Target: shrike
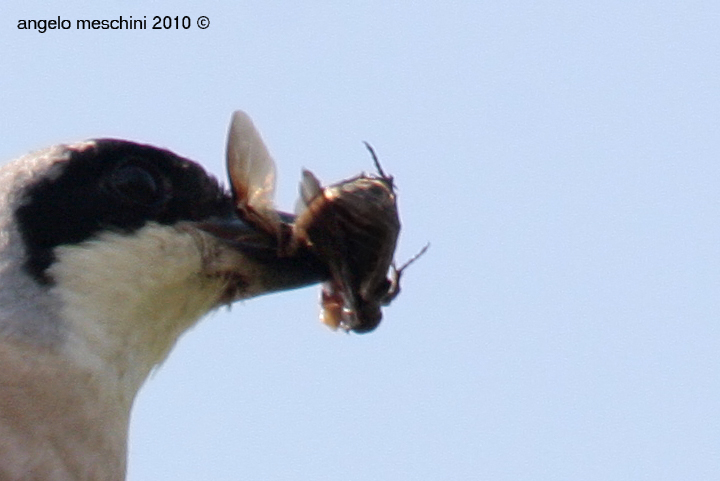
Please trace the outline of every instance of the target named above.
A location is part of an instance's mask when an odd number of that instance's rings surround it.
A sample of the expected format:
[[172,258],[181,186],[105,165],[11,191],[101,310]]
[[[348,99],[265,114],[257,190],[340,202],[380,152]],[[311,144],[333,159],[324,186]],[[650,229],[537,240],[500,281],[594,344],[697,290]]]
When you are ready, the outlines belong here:
[[[150,371],[163,361],[179,336],[207,312],[236,300],[327,280],[328,270],[310,251],[302,248],[291,256],[277,256],[278,239],[239,219],[237,206],[253,193],[225,190],[197,164],[160,148],[108,139],[56,146],[21,158],[0,168],[0,480],[121,480],[125,478],[128,422],[134,398]],[[236,118],[234,156],[268,155],[249,118]]]

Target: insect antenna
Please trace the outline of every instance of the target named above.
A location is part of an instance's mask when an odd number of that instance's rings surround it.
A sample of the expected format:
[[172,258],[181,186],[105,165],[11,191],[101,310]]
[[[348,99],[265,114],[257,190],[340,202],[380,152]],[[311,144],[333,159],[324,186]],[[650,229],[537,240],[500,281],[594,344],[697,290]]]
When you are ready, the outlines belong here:
[[381,301],[382,305],[388,305],[400,294],[400,279],[403,272],[406,268],[414,262],[426,252],[430,246],[429,242],[415,255],[407,261],[399,268],[397,268],[394,262],[391,264],[390,285],[387,292]]
[[409,266],[424,254],[426,253],[430,246],[429,241],[420,251],[403,264],[400,268],[396,268],[393,263],[393,269],[397,272],[398,278],[403,270]]
[[393,177],[386,175],[380,164],[379,160],[373,147],[367,142],[363,141],[364,144],[368,150],[371,154],[376,168],[381,177],[389,182],[392,187]]

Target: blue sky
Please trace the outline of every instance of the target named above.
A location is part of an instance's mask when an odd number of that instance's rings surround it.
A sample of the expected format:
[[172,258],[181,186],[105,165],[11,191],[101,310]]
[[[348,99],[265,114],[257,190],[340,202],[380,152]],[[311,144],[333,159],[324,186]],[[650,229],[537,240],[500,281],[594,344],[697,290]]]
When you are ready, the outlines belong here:
[[[46,2],[6,0],[0,10],[0,162],[55,143],[112,136],[154,144],[195,160],[224,180],[225,137],[232,110],[247,110],[262,133],[278,166],[277,204],[291,211],[303,166],[327,183],[373,169],[362,140],[371,142],[397,183],[403,228],[397,255],[403,261],[430,241],[433,247],[404,276],[403,291],[376,332],[365,336],[334,334],[318,322],[318,287],[257,298],[212,314],[186,335],[139,394],[131,425],[129,479],[398,480],[631,480],[719,479],[720,475],[720,241],[718,187],[720,180],[720,5],[713,2],[441,2],[306,2],[68,1],[50,6]],[[24,31],[16,28],[19,19],[116,19],[120,17],[208,16],[210,28],[181,30]]]

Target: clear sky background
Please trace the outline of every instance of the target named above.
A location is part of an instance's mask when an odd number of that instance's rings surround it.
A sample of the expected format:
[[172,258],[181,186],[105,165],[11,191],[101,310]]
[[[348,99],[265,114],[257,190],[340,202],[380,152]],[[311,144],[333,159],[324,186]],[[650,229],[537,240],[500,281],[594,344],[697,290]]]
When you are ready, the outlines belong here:
[[[403,291],[376,332],[362,336],[331,332],[318,322],[318,286],[259,298],[213,313],[187,334],[138,395],[131,424],[129,474],[130,481],[181,480],[720,480],[720,200],[720,3],[707,1],[663,2],[615,1],[296,2],[80,1],[50,2],[4,0],[0,10],[0,161],[52,144],[98,137],[116,137],[154,144],[195,160],[224,180],[225,136],[233,109],[247,110],[261,131],[278,166],[277,206],[292,211],[303,166],[330,183],[373,168],[362,141],[370,141],[398,186],[403,229],[397,254],[404,261],[430,240],[432,247],[404,276]],[[76,19],[114,19],[147,16],[148,30],[75,31]],[[58,18],[72,20],[73,30],[25,31],[16,29],[19,19]],[[190,30],[150,30],[154,15],[192,18]],[[200,30],[195,23],[202,14],[210,19],[209,29]]]

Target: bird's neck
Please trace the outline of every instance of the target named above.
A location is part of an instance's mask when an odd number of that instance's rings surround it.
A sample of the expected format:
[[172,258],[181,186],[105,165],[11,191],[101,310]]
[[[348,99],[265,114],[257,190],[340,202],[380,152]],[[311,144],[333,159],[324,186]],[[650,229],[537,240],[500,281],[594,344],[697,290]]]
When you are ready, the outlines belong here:
[[0,469],[0,480],[72,480],[85,479],[119,481],[125,478],[128,423],[131,405],[108,384],[111,380],[100,378],[92,373],[80,370],[56,351],[48,347],[5,339],[0,344]]
[[[216,304],[224,281],[202,275],[196,240],[170,231],[168,227],[146,231],[140,236],[109,235],[100,242],[88,242],[78,246],[55,250],[57,261],[51,271],[54,285],[21,289],[21,293],[32,292],[24,302],[0,303],[0,480],[70,480],[85,479],[118,481],[124,479],[129,418],[135,396],[152,369],[163,360],[180,335]],[[174,263],[159,266],[160,260],[174,258]],[[0,265],[0,279],[9,272]],[[3,295],[11,295],[16,290],[4,289]],[[16,272],[13,278],[28,281]]]

